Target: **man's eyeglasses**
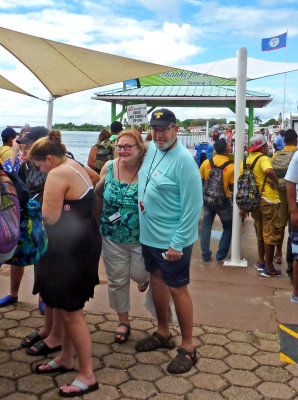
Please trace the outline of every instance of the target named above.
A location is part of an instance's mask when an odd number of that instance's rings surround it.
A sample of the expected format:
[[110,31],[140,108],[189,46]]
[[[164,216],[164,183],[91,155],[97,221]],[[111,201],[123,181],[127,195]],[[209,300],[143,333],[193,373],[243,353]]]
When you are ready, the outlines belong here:
[[159,133],[157,132],[163,133],[167,132],[170,129],[176,126],[174,125],[176,124],[171,124],[167,127],[156,126],[152,126],[150,127],[153,133]]
[[121,151],[122,150],[127,151],[131,151],[131,148],[135,146],[137,146],[137,144],[131,145],[125,144],[127,145],[121,146],[123,145],[116,145],[116,147],[117,151]]

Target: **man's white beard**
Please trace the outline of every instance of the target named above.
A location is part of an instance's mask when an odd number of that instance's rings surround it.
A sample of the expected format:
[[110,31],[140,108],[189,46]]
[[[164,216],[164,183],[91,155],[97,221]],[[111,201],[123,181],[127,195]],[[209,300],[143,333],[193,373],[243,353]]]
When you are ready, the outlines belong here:
[[168,149],[175,143],[176,139],[176,137],[173,138],[164,143],[164,145],[160,146],[155,142],[154,142],[159,149],[163,151]]

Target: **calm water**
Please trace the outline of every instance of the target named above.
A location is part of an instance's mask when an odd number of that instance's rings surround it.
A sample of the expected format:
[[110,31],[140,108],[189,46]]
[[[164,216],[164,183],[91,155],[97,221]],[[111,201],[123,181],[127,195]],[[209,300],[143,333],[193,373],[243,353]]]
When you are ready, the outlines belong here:
[[[61,131],[62,136],[62,140],[66,147],[68,151],[72,152],[76,160],[86,165],[87,163],[89,153],[92,146],[97,143],[99,132],[95,131],[91,132],[87,131]],[[188,146],[187,145],[191,146],[195,143],[197,143],[204,140],[204,137],[199,137],[195,135],[179,135],[178,138],[183,145]],[[0,133],[4,128],[6,127],[0,127]],[[16,129],[17,133],[20,130]],[[2,144],[0,138],[0,145]],[[143,135],[144,138],[147,135]]]
[[68,151],[72,152],[76,160],[84,164],[87,164],[88,157],[90,150],[93,145],[97,143],[99,132],[95,131],[94,132],[80,131],[61,131],[62,136],[62,140],[66,147]]
[[[62,131],[62,141],[66,146],[67,150],[72,152],[75,158],[83,164],[87,164],[88,157],[91,147],[96,144],[99,132],[92,132],[70,131]],[[191,146],[204,140],[204,137],[199,137],[196,135],[179,135],[178,140],[185,146]],[[147,135],[143,135],[144,137]]]

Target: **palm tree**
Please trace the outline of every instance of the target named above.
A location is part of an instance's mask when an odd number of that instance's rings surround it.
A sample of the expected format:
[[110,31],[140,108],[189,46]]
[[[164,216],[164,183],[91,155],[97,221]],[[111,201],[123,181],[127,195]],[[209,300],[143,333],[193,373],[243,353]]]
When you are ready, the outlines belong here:
[[262,123],[262,120],[258,117],[260,116],[255,116],[254,119],[254,123],[257,124]]

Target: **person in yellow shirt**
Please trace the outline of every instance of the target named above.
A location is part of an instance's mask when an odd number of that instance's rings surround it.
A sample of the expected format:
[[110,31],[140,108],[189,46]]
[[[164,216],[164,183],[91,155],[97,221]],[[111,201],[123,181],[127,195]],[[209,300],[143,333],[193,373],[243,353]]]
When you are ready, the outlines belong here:
[[[261,194],[261,204],[259,208],[252,212],[258,245],[258,260],[255,266],[262,276],[267,277],[277,277],[281,275],[281,271],[275,269],[273,264],[274,248],[279,244],[281,236],[281,229],[279,215],[280,201],[277,190],[278,180],[276,175],[272,167],[271,161],[267,155],[269,151],[267,141],[263,135],[257,134],[251,138],[250,146],[247,150],[249,154],[246,160],[246,164],[249,168],[256,158],[261,156],[256,163],[253,172],[259,190]],[[247,217],[247,212],[241,210],[239,214],[243,217]],[[243,171],[243,161],[240,166],[240,175]]]
[[[295,130],[290,129],[285,132],[284,137],[285,146],[282,150],[275,152],[272,158],[273,169],[274,169],[279,179],[279,183],[281,180],[285,184],[279,184],[278,190],[278,194],[281,202],[280,209],[281,238],[279,245],[276,248],[276,253],[274,259],[276,263],[282,263],[282,248],[284,237],[285,227],[287,226],[289,218],[289,208],[287,198],[286,185],[284,179],[285,174],[286,176],[287,169],[292,157],[297,149],[297,134]],[[287,160],[287,164],[284,169],[275,165],[274,161],[280,152],[290,152]],[[292,270],[291,266],[289,264],[287,273],[289,273],[289,269]]]
[[[200,243],[201,245],[202,257],[205,262],[211,261],[210,239],[212,227],[216,213],[220,218],[223,228],[223,232],[219,244],[218,250],[216,254],[216,258],[218,262],[223,262],[229,252],[232,234],[232,206],[230,196],[230,191],[233,187],[234,177],[234,164],[232,163],[223,168],[223,179],[224,189],[226,193],[226,200],[221,210],[212,210],[205,205],[203,206],[204,213]],[[228,156],[228,146],[226,140],[222,138],[214,144],[216,154],[213,158],[214,166],[221,166],[229,160]],[[200,168],[201,177],[203,182],[207,179],[211,171],[211,166],[209,160],[205,160],[202,164]]]
[[12,153],[12,149],[13,141],[16,138],[17,134],[13,128],[7,127],[2,131],[1,135],[3,143],[3,146],[0,146],[0,163],[3,165],[6,160],[10,157]]

